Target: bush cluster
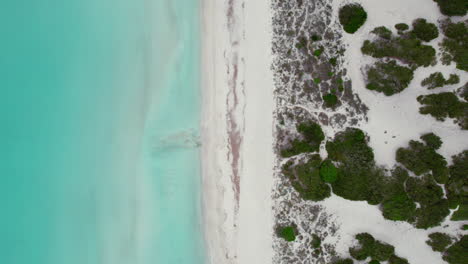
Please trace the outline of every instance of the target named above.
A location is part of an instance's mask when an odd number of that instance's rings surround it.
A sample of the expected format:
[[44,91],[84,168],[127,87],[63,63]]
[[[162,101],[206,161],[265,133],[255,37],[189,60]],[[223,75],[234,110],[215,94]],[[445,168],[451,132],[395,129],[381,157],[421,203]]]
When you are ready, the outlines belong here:
[[443,156],[436,152],[436,150],[442,143],[439,137],[432,133],[421,136],[425,143],[419,141],[411,140],[407,148],[399,148],[396,153],[396,160],[408,169],[418,175],[431,172],[438,183],[442,184],[446,182],[448,177],[448,173],[447,162]]
[[440,44],[443,52],[443,56],[442,60],[445,64],[449,64],[453,60],[456,64],[458,69],[468,71],[468,27],[466,22],[453,23],[449,21],[442,24],[443,34],[444,32],[445,37]]
[[293,161],[290,161],[285,164],[282,169],[282,173],[290,180],[291,184],[294,188],[301,196],[304,200],[320,201],[330,196],[331,192],[330,188],[320,176],[320,169],[322,161],[318,154],[313,154],[315,155],[310,156],[306,163],[302,163],[294,164]]
[[338,99],[336,95],[332,93],[329,93],[325,95],[321,98],[325,101],[324,102],[325,107],[331,108],[335,107],[338,103]]
[[414,75],[413,70],[407,67],[401,66],[397,64],[395,60],[392,60],[388,62],[376,62],[374,66],[368,69],[367,74],[367,83],[366,88],[370,90],[374,90],[383,93],[388,96],[398,93],[407,88],[412,79]]
[[420,18],[413,21],[413,29],[411,32],[412,35],[421,40],[428,42],[438,37],[439,33],[437,26],[435,24],[427,22],[426,19]]
[[344,259],[339,259],[332,263],[335,264],[352,264],[354,263],[352,259],[348,258]]
[[379,27],[371,31],[375,34],[380,37],[372,41],[368,40],[364,41],[363,45],[361,48],[362,53],[377,58],[394,58],[404,63],[417,67],[422,66],[426,67],[435,63],[436,56],[435,58],[436,50],[431,46],[422,44],[420,39],[416,38],[414,34],[409,33],[398,36],[389,35],[387,28]]
[[350,254],[354,259],[362,261],[370,257],[373,260],[369,263],[379,263],[379,261],[388,261],[389,263],[398,264],[408,263],[407,260],[402,258],[395,255],[393,246],[382,242],[376,239],[371,235],[367,233],[358,233],[355,237],[359,242],[360,245],[358,247],[350,248],[349,250]]
[[282,238],[287,241],[290,242],[294,241],[296,238],[296,227],[294,226],[281,226],[277,228],[276,231],[277,236]]
[[452,220],[459,221],[468,220],[468,182],[467,178],[468,164],[468,149],[459,154],[452,157],[453,164],[449,168],[450,176],[445,187],[450,206],[451,209],[459,208],[452,216]]
[[432,227],[438,226],[450,213],[447,199],[443,198],[443,189],[436,183],[431,175],[427,174],[420,178],[412,177],[409,178],[406,183],[406,189],[408,194],[412,199],[420,204],[420,207],[416,209],[413,221],[416,227],[426,229]]
[[409,222],[413,220],[416,208],[416,204],[411,199],[406,192],[404,184],[409,177],[408,172],[404,169],[400,167],[396,167],[392,172],[391,178],[390,176],[387,180],[383,186],[384,199],[380,208],[385,218],[390,220],[397,221],[407,221]]
[[452,239],[449,235],[444,233],[436,232],[437,233],[432,233],[429,235],[429,239],[425,242],[435,251],[441,252],[445,251],[448,246],[452,243]]
[[367,18],[367,14],[366,12],[362,6],[358,4],[347,4],[340,8],[339,13],[339,20],[345,32],[352,34],[356,32],[365,22]]
[[314,234],[312,235],[312,239],[311,246],[314,248],[320,248],[321,244],[321,239],[318,235]]
[[424,95],[418,96],[417,101],[422,105],[419,110],[421,114],[433,116],[437,121],[443,121],[447,118],[451,118],[455,120],[458,125],[463,129],[468,129],[468,103],[460,100],[455,93],[451,92],[443,92],[443,93]]
[[395,25],[395,27],[398,31],[402,33],[404,31],[408,30],[409,28],[409,26],[405,23],[399,23]]
[[468,7],[467,1],[465,0],[433,0],[437,3],[442,14],[449,16],[463,16],[467,13]]
[[280,153],[282,157],[289,157],[303,153],[314,152],[318,151],[321,143],[325,137],[323,131],[320,126],[321,125],[311,121],[308,121],[297,124],[296,129],[301,135],[302,139],[296,138],[290,142],[290,147],[283,149]]
[[468,259],[468,236],[464,235],[460,240],[449,247],[443,255],[443,259],[449,263],[450,264],[466,264],[466,260]]
[[326,147],[328,152],[328,156],[331,160],[339,162],[338,168],[338,172],[336,181],[332,183],[334,193],[348,200],[364,200],[372,204],[379,204],[382,199],[381,190],[380,186],[382,182],[383,174],[383,170],[379,168],[375,165],[373,150],[368,145],[364,132],[355,128],[347,128],[346,130],[336,135],[333,141],[327,142]]
[[442,87],[446,85],[450,85],[459,83],[460,79],[458,75],[454,74],[449,75],[449,79],[445,79],[442,73],[440,72],[435,72],[431,74],[421,82],[422,87],[423,86],[427,86],[428,89],[433,89]]
[[321,164],[320,169],[320,175],[323,181],[328,183],[332,183],[336,181],[337,180],[338,172],[337,168],[335,166],[331,160],[326,160]]

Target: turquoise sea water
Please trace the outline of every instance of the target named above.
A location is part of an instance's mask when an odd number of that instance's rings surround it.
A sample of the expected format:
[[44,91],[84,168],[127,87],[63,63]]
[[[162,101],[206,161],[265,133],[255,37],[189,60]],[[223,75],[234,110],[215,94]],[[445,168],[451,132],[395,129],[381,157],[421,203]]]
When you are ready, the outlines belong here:
[[3,2],[0,15],[0,140],[2,148],[0,153],[0,263],[17,264],[132,264],[145,263],[180,264],[203,264],[203,241],[200,226],[200,176],[198,148],[199,101],[198,72],[199,59],[198,0],[90,0],[70,1],[48,0],[16,0]]

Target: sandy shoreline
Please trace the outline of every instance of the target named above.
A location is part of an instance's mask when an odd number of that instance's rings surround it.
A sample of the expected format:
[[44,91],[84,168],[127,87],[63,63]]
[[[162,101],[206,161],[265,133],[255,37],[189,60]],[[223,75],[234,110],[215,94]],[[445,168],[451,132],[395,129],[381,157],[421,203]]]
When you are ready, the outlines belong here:
[[269,0],[257,1],[251,3],[229,0],[224,1],[204,0],[201,3],[202,35],[202,147],[203,214],[204,232],[207,250],[208,263],[271,263],[272,255],[272,229],[271,194],[274,158],[273,149],[273,86],[271,67],[271,16]]

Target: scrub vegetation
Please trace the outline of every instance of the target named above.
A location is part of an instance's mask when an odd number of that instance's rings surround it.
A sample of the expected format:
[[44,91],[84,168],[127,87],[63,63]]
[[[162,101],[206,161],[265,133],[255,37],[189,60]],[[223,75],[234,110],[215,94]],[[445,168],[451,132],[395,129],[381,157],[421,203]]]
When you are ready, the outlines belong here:
[[288,161],[282,168],[283,175],[285,175],[290,181],[295,190],[300,194],[303,199],[308,200],[316,201],[320,201],[330,196],[331,192],[330,188],[322,178],[320,174],[320,169],[322,161],[318,154],[313,154],[315,155],[310,156],[304,164],[300,162],[296,164],[292,161]]
[[356,32],[365,22],[367,19],[367,14],[363,7],[358,4],[354,3],[352,4],[347,4],[340,8],[339,13],[339,20],[345,32],[352,34]]
[[437,3],[442,14],[449,16],[463,16],[467,13],[468,7],[466,0],[433,0]]
[[435,251],[442,252],[446,250],[448,246],[452,243],[452,239],[449,235],[444,233],[436,232],[437,233],[432,233],[429,235],[429,239],[425,242]]
[[467,21],[457,22],[459,23],[454,23],[449,20],[447,20],[442,23],[442,29],[445,36],[440,45],[443,53],[442,62],[445,64],[450,64],[451,62],[455,62],[457,68],[461,70],[468,71],[468,30]]
[[367,83],[366,88],[370,90],[374,90],[383,93],[388,96],[398,93],[407,88],[412,79],[414,75],[413,70],[407,67],[401,66],[397,64],[395,60],[392,60],[388,62],[378,62],[367,71]]
[[319,124],[311,121],[305,121],[307,122],[300,123],[296,126],[296,130],[300,133],[301,137],[294,139],[290,142],[290,147],[286,148],[281,151],[281,157],[289,157],[303,153],[311,152],[315,152],[319,150],[319,147],[324,138],[324,134]]
[[463,101],[459,99],[457,95],[453,92],[443,92],[443,93],[424,95],[417,97],[417,101],[422,105],[419,110],[420,113],[424,115],[430,115],[439,121],[443,121],[447,118],[451,118],[463,129],[468,129],[468,102]]
[[363,261],[370,257],[372,262],[373,261],[378,263],[381,261],[389,261],[389,263],[408,263],[406,259],[401,258],[395,255],[395,251],[394,246],[388,244],[375,239],[373,236],[368,233],[360,233],[355,236],[359,243],[359,246],[350,248],[349,251],[350,255],[355,259],[359,261]]
[[428,89],[433,89],[442,87],[446,85],[450,85],[457,84],[461,81],[458,75],[454,74],[450,74],[449,78],[447,79],[446,80],[441,72],[436,72],[431,74],[421,82],[422,87],[423,86],[427,86]]

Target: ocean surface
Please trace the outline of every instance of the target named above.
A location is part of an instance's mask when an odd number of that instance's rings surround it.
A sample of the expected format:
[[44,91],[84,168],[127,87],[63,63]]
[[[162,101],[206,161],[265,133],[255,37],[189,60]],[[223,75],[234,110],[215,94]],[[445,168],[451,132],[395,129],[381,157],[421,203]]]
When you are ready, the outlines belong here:
[[200,264],[204,262],[204,249],[201,225],[199,134],[200,102],[199,77],[199,7],[198,0],[88,0],[72,1],[50,0],[17,0],[3,2],[0,11],[0,224],[0,264]]

